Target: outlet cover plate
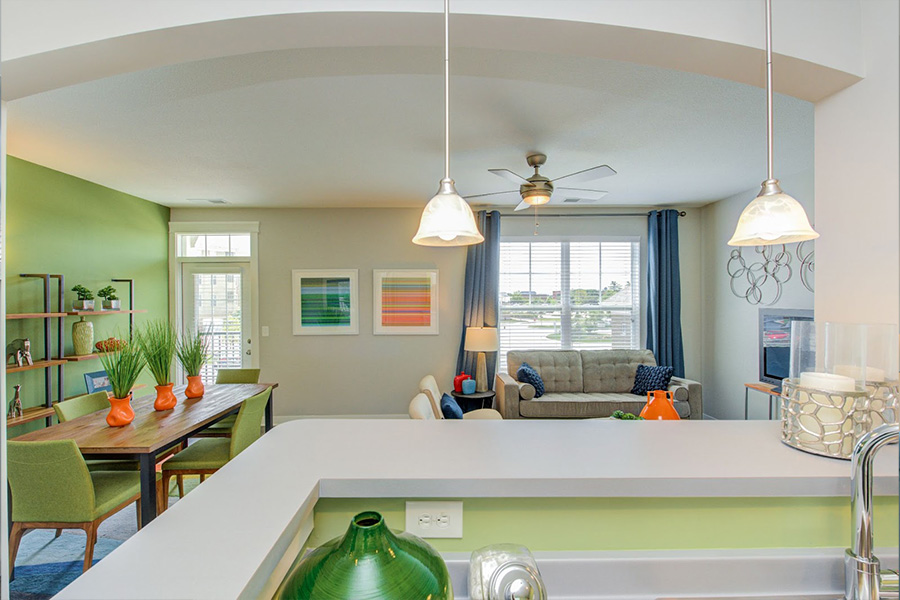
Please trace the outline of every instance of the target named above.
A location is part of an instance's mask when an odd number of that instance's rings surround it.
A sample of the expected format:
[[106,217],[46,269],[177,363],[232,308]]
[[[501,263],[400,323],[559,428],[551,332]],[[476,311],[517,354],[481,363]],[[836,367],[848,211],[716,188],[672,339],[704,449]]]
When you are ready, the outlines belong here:
[[406,506],[406,531],[422,538],[463,538],[463,501],[407,501]]

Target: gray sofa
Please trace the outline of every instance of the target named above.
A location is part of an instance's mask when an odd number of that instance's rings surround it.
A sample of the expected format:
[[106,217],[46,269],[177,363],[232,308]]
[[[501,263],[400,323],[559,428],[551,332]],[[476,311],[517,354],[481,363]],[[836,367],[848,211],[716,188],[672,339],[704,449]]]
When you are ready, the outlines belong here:
[[[497,373],[495,408],[500,411],[504,419],[527,418],[588,418],[607,417],[617,410],[638,414],[647,399],[630,393],[638,365],[657,365],[651,350],[541,350],[537,351],[510,351],[507,355],[507,373]],[[702,419],[702,391],[700,382],[673,377],[668,389],[673,392],[676,410],[683,419]],[[541,375],[546,393],[539,398],[534,398],[534,387],[517,382],[514,376],[522,362],[527,362]]]

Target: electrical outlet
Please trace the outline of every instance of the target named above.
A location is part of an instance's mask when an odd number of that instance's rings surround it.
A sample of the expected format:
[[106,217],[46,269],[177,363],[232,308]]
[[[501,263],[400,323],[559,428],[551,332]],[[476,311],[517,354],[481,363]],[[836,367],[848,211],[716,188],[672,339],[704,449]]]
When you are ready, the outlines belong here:
[[463,538],[463,501],[407,501],[406,506],[406,531],[423,538]]

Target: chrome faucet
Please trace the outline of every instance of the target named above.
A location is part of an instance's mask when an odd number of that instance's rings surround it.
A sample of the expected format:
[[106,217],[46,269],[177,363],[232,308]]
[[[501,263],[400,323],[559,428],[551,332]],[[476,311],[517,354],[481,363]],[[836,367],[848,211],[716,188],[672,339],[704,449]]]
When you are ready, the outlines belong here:
[[898,598],[898,575],[896,571],[881,571],[879,559],[874,556],[873,525],[873,480],[872,469],[875,455],[882,447],[893,441],[900,439],[900,425],[882,425],[863,436],[856,445],[851,460],[851,496],[852,528],[851,547],[846,550],[844,559],[845,565],[845,600],[878,600],[882,598]]

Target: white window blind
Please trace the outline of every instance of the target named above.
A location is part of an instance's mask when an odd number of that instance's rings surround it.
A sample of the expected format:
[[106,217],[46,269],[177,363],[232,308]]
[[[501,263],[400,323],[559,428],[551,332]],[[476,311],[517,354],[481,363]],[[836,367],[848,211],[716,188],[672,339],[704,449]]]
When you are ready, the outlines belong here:
[[640,248],[638,239],[624,238],[597,238],[587,241],[500,241],[500,369],[506,369],[506,354],[509,350],[638,348],[639,341],[640,289]]

